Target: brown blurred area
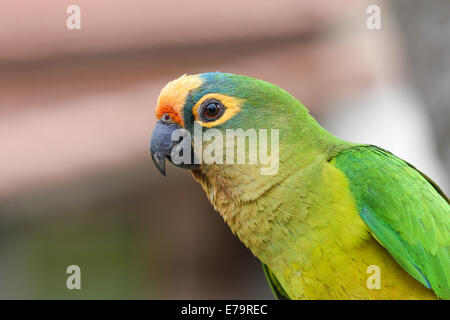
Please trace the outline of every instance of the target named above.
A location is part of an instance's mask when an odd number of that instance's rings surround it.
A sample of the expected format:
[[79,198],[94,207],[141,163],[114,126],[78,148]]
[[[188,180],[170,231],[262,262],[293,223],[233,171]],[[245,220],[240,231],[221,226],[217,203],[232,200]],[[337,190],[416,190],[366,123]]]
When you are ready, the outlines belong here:
[[[166,82],[184,74],[218,71],[249,75],[275,83],[297,97],[317,116],[326,114],[335,101],[343,101],[379,85],[387,86],[404,81],[405,63],[395,21],[395,11],[385,1],[312,1],[282,0],[274,2],[248,1],[115,1],[21,1],[3,0],[0,7],[0,298],[190,298],[221,299],[272,298],[258,262],[231,233],[187,172],[170,166],[167,178],[162,177],[153,166],[148,152],[149,140],[155,120],[154,109],[159,92]],[[383,30],[371,31],[366,28],[366,9],[369,4],[379,4],[383,13]],[[82,271],[82,291],[70,291],[65,287],[66,267],[71,264],[78,264]],[[81,8],[81,30],[66,29],[67,8],[72,3]]]

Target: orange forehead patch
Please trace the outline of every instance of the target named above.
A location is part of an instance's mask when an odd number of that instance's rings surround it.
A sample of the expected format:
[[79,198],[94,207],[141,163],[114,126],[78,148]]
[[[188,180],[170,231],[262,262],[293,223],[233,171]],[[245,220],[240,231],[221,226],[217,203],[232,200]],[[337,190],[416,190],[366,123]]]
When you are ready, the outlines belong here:
[[158,120],[166,113],[170,115],[173,121],[184,127],[184,123],[182,111],[186,98],[190,91],[199,87],[202,85],[202,81],[198,75],[184,75],[179,78],[168,83],[162,90],[160,94],[158,99],[156,111],[156,116]]

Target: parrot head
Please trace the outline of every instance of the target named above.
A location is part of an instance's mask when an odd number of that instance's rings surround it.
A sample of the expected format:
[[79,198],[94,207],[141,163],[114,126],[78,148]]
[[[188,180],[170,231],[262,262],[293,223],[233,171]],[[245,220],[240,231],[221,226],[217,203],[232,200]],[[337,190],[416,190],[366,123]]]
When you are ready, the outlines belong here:
[[[195,172],[206,171],[218,165],[209,164],[205,161],[198,161],[202,156],[193,146],[196,128],[203,133],[209,129],[226,136],[227,130],[240,130],[248,133],[249,128],[258,134],[260,129],[269,130],[278,130],[280,148],[279,152],[289,153],[287,149],[293,149],[293,144],[304,143],[304,147],[310,144],[311,127],[316,125],[315,120],[309,116],[307,109],[297,100],[285,91],[270,83],[258,79],[232,74],[216,72],[196,75],[185,75],[167,84],[162,90],[158,99],[156,111],[157,123],[153,132],[150,151],[153,161],[160,172],[165,175],[165,159],[180,167],[190,169]],[[173,161],[173,154],[183,154],[183,149],[185,154],[182,161]],[[189,145],[193,151],[180,148]],[[227,163],[226,166],[236,167],[240,166]],[[247,166],[245,171],[252,171],[251,166]],[[203,148],[207,142],[201,141]],[[225,143],[223,152],[225,156]]]

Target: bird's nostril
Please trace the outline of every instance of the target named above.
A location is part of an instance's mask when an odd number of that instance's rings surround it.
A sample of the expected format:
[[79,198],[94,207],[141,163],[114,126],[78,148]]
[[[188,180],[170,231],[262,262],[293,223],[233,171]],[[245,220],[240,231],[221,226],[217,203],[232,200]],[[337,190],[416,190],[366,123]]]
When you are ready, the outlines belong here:
[[165,122],[170,122],[171,120],[171,119],[170,115],[166,113],[167,114],[165,114],[162,116],[162,120]]

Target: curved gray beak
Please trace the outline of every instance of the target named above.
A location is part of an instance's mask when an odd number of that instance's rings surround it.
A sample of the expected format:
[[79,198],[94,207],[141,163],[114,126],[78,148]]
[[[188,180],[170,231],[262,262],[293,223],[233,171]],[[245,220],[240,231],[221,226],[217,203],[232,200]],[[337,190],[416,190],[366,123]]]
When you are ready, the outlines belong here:
[[[199,165],[194,163],[194,154],[192,149],[190,136],[180,137],[177,141],[173,141],[172,138],[174,131],[183,129],[178,124],[165,121],[162,119],[157,122],[151,138],[150,149],[151,156],[154,163],[158,170],[164,175],[166,175],[165,162],[166,157],[170,162],[179,167],[189,169],[196,169]],[[190,153],[191,155],[186,162],[174,163],[172,159],[173,152],[181,156],[183,155],[183,151],[181,141],[184,145],[189,142]],[[183,139],[189,139],[189,141],[183,141]]]

